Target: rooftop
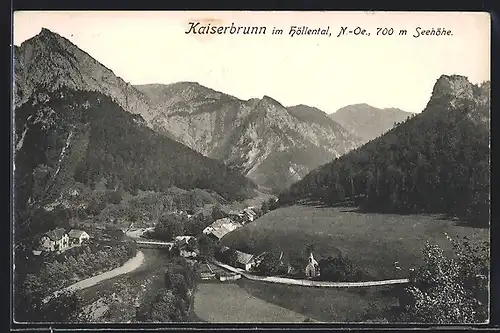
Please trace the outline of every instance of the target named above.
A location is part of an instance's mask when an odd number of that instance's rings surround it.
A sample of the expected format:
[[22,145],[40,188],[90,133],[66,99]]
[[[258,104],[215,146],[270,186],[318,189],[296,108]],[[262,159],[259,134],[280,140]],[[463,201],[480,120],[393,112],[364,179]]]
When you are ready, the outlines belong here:
[[237,250],[236,251],[237,257],[236,261],[242,264],[248,264],[254,257],[253,255]]
[[221,227],[213,231],[212,234],[218,238],[219,239],[220,239],[225,235],[231,231],[232,230],[227,229],[225,226],[221,226]]
[[76,238],[78,238],[84,234],[86,234],[86,232],[82,230],[73,229],[68,233],[69,237]]
[[51,230],[45,233],[44,235],[45,235],[51,239],[52,241],[56,241],[61,240],[66,233],[66,230],[63,228],[56,228],[58,229]]

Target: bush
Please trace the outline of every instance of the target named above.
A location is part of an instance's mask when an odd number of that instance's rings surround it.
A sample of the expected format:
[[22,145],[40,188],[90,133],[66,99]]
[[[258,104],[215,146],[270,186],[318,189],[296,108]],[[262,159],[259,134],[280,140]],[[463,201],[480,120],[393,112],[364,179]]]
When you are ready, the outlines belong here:
[[263,255],[262,259],[255,268],[255,271],[262,275],[270,276],[275,275],[286,273],[286,267],[283,263],[280,258],[281,253],[276,251],[271,251],[273,252],[268,252]]
[[136,320],[146,322],[184,322],[188,320],[189,312],[192,308],[194,299],[193,292],[196,286],[197,273],[196,269],[192,266],[183,258],[177,258],[176,260],[168,263],[164,278],[164,287],[158,291],[154,300],[150,303],[143,304],[137,311],[136,316]]
[[[104,271],[108,271],[121,265],[136,254],[136,242],[117,243],[110,249],[105,249],[102,244],[90,240],[87,245],[70,249],[60,255],[47,257],[48,262],[40,267],[34,267],[35,271],[25,271],[23,276],[18,276],[19,280],[16,283],[15,298],[21,300],[16,306],[16,320],[20,320],[17,313],[31,321],[41,320],[50,321],[56,321],[63,317],[69,320],[76,320],[77,316],[74,312],[80,310],[80,300],[71,295],[59,297],[44,306],[41,300],[53,292],[64,288],[74,283],[75,276],[79,280],[85,279]],[[55,310],[64,306],[68,307],[65,311]],[[67,304],[61,303],[64,299],[69,300]]]
[[436,245],[426,244],[423,255],[425,262],[413,275],[408,286],[400,296],[401,312],[398,321],[432,323],[484,323],[488,318],[488,287],[489,261],[486,246],[479,247],[471,246],[466,237],[462,244],[452,240],[456,254],[452,258],[445,257],[441,248]]
[[320,267],[321,274],[319,278],[322,280],[331,281],[349,281],[355,279],[359,275],[352,262],[347,258],[339,255],[336,257],[329,257],[325,259],[321,259],[318,263]]

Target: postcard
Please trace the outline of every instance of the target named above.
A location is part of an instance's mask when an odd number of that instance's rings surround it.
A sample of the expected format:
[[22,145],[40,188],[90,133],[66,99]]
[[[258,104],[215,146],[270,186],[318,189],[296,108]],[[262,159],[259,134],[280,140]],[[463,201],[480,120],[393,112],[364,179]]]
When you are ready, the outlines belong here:
[[482,12],[432,12],[122,11],[17,11],[13,21],[13,223],[12,319],[15,324],[156,323],[261,323],[482,324],[490,320],[490,15]]

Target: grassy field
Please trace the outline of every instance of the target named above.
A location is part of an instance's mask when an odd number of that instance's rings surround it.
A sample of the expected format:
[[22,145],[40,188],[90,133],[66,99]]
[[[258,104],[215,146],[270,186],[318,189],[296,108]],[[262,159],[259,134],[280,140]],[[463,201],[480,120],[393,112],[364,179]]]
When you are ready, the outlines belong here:
[[247,292],[234,283],[215,283],[203,283],[199,284],[195,295],[194,308],[195,314],[198,318],[207,322],[224,323],[278,322],[304,322],[305,316],[258,298]]
[[246,279],[242,279],[235,282],[247,292],[252,295],[266,301],[286,308],[290,310],[321,322],[365,322],[370,320],[380,322],[389,315],[391,308],[398,305],[394,292],[396,287],[391,286],[381,287],[339,289],[335,288],[314,288],[298,286],[293,286],[253,281]]
[[[489,241],[489,230],[461,226],[457,222],[444,219],[439,216],[431,215],[368,214],[356,212],[355,208],[335,207],[328,208],[296,205],[275,210],[263,216],[254,222],[236,230],[225,236],[222,240],[223,245],[254,253],[259,253],[266,250],[275,249],[286,251],[304,250],[310,244],[314,245],[316,259],[341,253],[351,259],[356,266],[363,271],[366,278],[379,279],[403,278],[408,277],[409,269],[419,265],[422,251],[426,241],[440,245],[447,252],[451,251],[451,245],[445,236],[445,231],[451,238],[467,236],[474,242]],[[400,270],[395,269],[394,262],[399,262]]]

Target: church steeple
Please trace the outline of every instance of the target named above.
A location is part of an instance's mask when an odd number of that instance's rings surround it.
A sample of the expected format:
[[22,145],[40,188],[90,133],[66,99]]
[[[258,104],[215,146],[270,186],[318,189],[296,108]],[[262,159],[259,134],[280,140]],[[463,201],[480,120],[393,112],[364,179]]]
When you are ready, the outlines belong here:
[[310,251],[309,259],[309,263],[315,264],[317,265],[316,259],[315,261],[312,251],[311,253]]

